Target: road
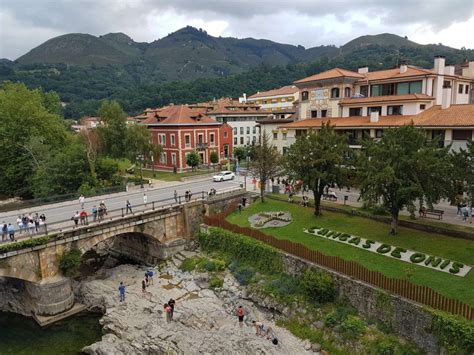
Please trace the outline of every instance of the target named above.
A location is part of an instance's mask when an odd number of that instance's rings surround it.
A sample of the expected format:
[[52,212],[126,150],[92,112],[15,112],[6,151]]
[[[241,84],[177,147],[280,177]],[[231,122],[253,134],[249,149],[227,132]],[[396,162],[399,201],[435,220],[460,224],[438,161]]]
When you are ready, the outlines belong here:
[[[239,186],[238,178],[232,181],[215,182],[209,177],[204,180],[176,183],[164,182],[155,184],[155,188],[147,188],[124,192],[103,196],[98,196],[91,198],[86,198],[84,208],[90,216],[93,205],[98,206],[100,201],[104,200],[108,210],[112,210],[125,208],[128,199],[132,206],[142,205],[144,202],[143,196],[145,192],[147,196],[147,202],[150,206],[154,200],[173,199],[175,189],[179,195],[184,195],[185,191],[189,190],[195,195],[201,195],[201,191],[208,191],[212,188],[216,189],[217,191]],[[17,228],[16,221],[19,215],[31,213],[44,213],[47,219],[47,223],[50,224],[68,220],[74,215],[76,211],[81,211],[81,207],[78,200],[74,200],[48,205],[29,208],[16,211],[11,211],[0,213],[0,222],[13,223]]]

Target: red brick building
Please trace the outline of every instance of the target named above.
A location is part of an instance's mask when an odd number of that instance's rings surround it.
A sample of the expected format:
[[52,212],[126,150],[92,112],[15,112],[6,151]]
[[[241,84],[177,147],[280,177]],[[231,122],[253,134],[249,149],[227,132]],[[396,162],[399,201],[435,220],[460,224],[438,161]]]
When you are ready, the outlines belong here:
[[172,170],[175,166],[179,172],[189,168],[186,164],[186,155],[195,150],[199,153],[203,164],[210,164],[210,155],[212,151],[217,151],[220,160],[232,155],[232,129],[228,124],[218,122],[205,114],[206,109],[195,108],[191,108],[185,105],[173,105],[157,109],[147,109],[139,118],[145,118],[141,123],[146,125],[150,131],[153,143],[162,145],[163,149],[163,153],[155,161],[155,168]]

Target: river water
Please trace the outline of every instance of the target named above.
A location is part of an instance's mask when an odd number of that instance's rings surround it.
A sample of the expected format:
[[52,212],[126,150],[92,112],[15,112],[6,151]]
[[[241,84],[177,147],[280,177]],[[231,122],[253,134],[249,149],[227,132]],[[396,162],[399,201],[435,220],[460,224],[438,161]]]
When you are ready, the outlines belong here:
[[7,355],[36,354],[34,355],[78,354],[83,347],[100,340],[102,334],[102,330],[98,320],[103,316],[96,314],[87,314],[64,320],[44,329],[40,328],[33,319],[12,313],[0,312],[0,355]]

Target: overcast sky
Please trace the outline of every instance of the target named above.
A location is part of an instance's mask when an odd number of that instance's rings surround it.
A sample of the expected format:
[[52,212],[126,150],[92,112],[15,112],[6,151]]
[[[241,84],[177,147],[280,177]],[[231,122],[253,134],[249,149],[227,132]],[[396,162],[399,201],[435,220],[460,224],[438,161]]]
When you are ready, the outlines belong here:
[[72,32],[98,35],[114,32],[124,32],[137,41],[151,42],[187,25],[205,29],[210,35],[221,36],[264,38],[283,43],[300,44],[309,47],[325,44],[341,45],[352,39],[365,34],[394,33],[419,43],[441,43],[458,48],[474,48],[474,0],[365,0],[361,1],[311,0],[128,0],[0,0],[0,57],[15,59],[36,46],[53,37]]

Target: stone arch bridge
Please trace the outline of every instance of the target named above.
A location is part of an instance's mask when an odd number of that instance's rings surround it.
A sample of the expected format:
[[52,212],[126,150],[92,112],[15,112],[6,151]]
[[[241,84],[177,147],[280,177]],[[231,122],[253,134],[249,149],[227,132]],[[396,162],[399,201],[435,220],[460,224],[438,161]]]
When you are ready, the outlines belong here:
[[113,219],[109,221],[65,231],[51,236],[46,244],[8,252],[0,255],[0,277],[4,277],[24,281],[23,293],[24,313],[28,313],[45,316],[56,315],[69,310],[74,304],[74,296],[71,285],[70,279],[62,275],[59,269],[59,256],[70,249],[77,249],[83,254],[100,243],[119,236],[117,242],[121,253],[133,259],[139,259],[144,262],[152,263],[169,258],[175,253],[181,251],[199,229],[204,215],[218,212],[232,203],[238,203],[246,194],[246,190],[241,189],[216,195],[211,199],[206,199],[149,210],[131,215]]

